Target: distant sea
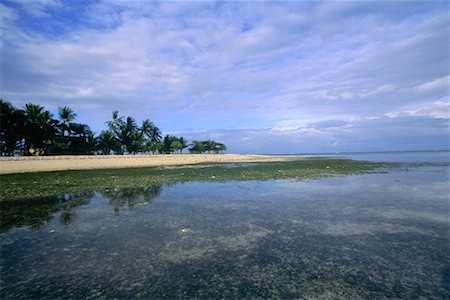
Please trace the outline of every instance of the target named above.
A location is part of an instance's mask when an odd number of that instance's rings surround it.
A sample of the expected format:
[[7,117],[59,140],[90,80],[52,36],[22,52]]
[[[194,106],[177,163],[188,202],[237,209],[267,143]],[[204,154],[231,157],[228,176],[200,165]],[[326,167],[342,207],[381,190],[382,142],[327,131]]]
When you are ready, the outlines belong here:
[[352,152],[340,153],[306,154],[295,154],[298,155],[303,155],[309,157],[329,157],[344,158],[348,159],[369,161],[382,162],[380,161],[387,162],[450,162],[450,151],[404,151],[382,152]]

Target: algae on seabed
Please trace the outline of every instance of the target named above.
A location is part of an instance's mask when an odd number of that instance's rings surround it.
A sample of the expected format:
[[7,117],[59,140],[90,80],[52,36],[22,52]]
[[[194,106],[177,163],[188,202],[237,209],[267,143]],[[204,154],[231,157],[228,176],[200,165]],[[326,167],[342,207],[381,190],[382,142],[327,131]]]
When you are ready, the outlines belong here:
[[46,172],[0,175],[0,198],[2,202],[9,201],[23,200],[62,195],[68,193],[91,191],[102,189],[140,187],[162,184],[191,181],[227,181],[287,179],[303,180],[329,176],[380,172],[399,165],[395,163],[386,163],[348,160],[344,159],[312,158],[307,159],[278,162],[218,164],[184,166],[165,168],[160,167],[88,170]]

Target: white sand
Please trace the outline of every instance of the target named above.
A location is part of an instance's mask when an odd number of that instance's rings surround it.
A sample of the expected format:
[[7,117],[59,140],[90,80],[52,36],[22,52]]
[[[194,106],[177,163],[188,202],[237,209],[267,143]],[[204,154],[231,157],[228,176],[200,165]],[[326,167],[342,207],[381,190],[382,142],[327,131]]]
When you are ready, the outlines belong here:
[[50,171],[73,170],[96,169],[128,168],[141,167],[173,166],[206,163],[224,163],[247,162],[258,162],[281,161],[296,159],[301,159],[301,156],[274,156],[252,155],[228,154],[171,154],[169,155],[116,155],[105,156],[101,155],[91,156],[52,156],[30,157],[0,157],[0,174],[6,174]]

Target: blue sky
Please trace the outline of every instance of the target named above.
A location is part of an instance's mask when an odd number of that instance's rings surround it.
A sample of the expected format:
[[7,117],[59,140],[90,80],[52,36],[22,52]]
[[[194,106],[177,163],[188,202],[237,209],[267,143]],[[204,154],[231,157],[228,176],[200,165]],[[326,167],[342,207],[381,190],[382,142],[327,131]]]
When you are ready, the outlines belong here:
[[254,1],[214,2],[205,1],[189,2],[110,1],[10,0],[0,2],[1,50],[1,97],[19,107],[28,102],[39,103],[55,113],[58,106],[68,105],[78,113],[78,121],[89,124],[94,131],[101,132],[114,109],[139,121],[150,117],[165,133],[185,136],[189,139],[212,139],[226,143],[231,153],[285,153],[449,149],[449,3],[445,1],[389,1],[328,2],[316,1],[266,2]]

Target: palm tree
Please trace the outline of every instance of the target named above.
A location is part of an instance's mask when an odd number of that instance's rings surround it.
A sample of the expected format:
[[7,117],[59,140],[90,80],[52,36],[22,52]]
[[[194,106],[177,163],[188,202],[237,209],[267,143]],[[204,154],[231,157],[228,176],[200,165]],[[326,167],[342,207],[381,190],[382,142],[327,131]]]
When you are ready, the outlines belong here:
[[23,110],[16,109],[12,104],[1,99],[0,100],[0,151],[1,155],[13,155],[15,150],[21,149],[21,144],[26,131],[26,126],[25,128],[26,121],[25,114]]
[[205,145],[203,141],[198,141],[194,140],[190,145],[189,151],[192,153],[197,153],[197,154],[205,152],[204,151]]
[[181,153],[183,145],[178,139],[173,141],[172,141],[170,145],[170,149],[173,151],[175,151],[180,150],[180,154]]
[[88,125],[79,123],[70,123],[69,130],[73,133],[68,139],[70,142],[68,150],[70,154],[90,154],[94,151],[95,147],[95,141],[94,136]]
[[161,141],[162,135],[161,131],[158,127],[154,126],[152,130],[152,135],[151,133],[152,137],[151,142],[153,143],[157,143]]
[[110,130],[116,134],[116,136],[119,134],[120,130],[120,128],[124,125],[123,116],[119,117],[118,115],[119,113],[118,111],[114,111],[113,113],[113,117],[112,121],[109,121],[105,123],[108,125],[109,129]]
[[57,121],[53,119],[49,111],[44,111],[44,107],[29,103],[25,105],[24,109],[26,120],[26,135],[24,136],[25,142],[25,154],[30,155],[28,154],[38,155],[43,154],[52,143],[56,135],[56,131]]
[[194,140],[190,145],[189,151],[192,153],[202,153],[208,151],[208,153],[220,153],[220,151],[224,151],[227,149],[225,144],[216,142],[216,141],[211,140],[203,141],[198,141]]
[[[53,119],[52,115],[41,106],[30,103],[26,104],[23,110],[17,109],[9,103],[0,99],[0,155],[12,155],[18,150],[22,150],[24,155],[56,154],[90,154],[97,150],[104,154],[126,152],[131,153],[146,152],[171,153],[179,150],[181,154],[187,143],[186,138],[167,135],[161,143],[161,130],[154,123],[147,119],[143,121],[142,127],[138,127],[134,118],[120,116],[118,111],[113,112],[112,120],[107,122],[108,130],[102,131],[97,138],[87,125],[73,122],[77,116],[71,108],[64,106],[58,108],[58,121]],[[218,152],[225,149],[221,144],[210,141],[194,141],[190,151],[200,153],[206,150]]]
[[101,151],[102,154],[106,155],[111,153],[111,151],[115,152],[119,151],[120,147],[115,136],[113,132],[109,130],[105,130],[107,131],[102,131],[97,138],[96,147],[96,149]]
[[162,143],[163,147],[162,148],[162,152],[167,153],[171,153],[177,150],[179,150],[186,146],[180,141],[178,137],[170,135],[166,135],[163,140]]
[[130,143],[131,144],[127,145],[127,151],[130,153],[134,154],[140,152],[144,149],[143,136],[139,131],[135,130],[131,132],[130,139]]
[[182,137],[180,137],[179,136],[178,141],[180,144],[179,151],[180,149],[180,154],[181,154],[183,149],[186,148],[188,143],[187,144],[187,140]]
[[204,149],[206,152],[207,150],[210,155],[211,151],[214,151],[214,149],[216,142],[211,140],[206,140],[208,141],[204,141],[204,146],[205,144]]
[[141,129],[142,134],[147,137],[148,140],[152,143],[156,143],[160,141],[161,139],[161,132],[158,127],[155,126],[153,122],[147,119],[143,121]]
[[151,143],[149,144],[147,149],[150,151],[152,151],[153,155],[156,152],[158,152],[160,155],[163,151],[164,146],[162,142],[158,142],[156,143]]
[[73,110],[67,106],[63,106],[65,107],[60,107],[58,108],[59,118],[61,122],[60,126],[61,124],[62,135],[65,136],[65,135],[66,130],[68,134],[70,137],[70,131],[69,126],[71,121],[72,122],[77,116],[77,114],[73,112]]
[[217,143],[216,141],[214,148],[214,150],[218,153],[220,153],[220,151],[226,151],[227,149],[226,145],[222,143]]
[[155,126],[153,122],[148,119],[147,119],[143,121],[141,129],[140,128],[141,133],[141,137],[138,138],[141,140],[141,151],[144,152],[152,151],[154,154],[155,148],[151,146],[161,141],[161,132],[159,128]]
[[138,152],[141,147],[142,143],[142,135],[139,131],[135,119],[129,116],[126,120],[120,127],[119,130],[118,139],[122,146],[122,154],[125,150],[130,153],[134,153]]
[[172,153],[172,152],[180,150],[180,153],[182,153],[182,148],[186,148],[187,142],[183,137],[179,137],[168,135],[166,135],[163,140],[162,145],[163,145],[162,150],[162,152],[167,153]]
[[148,148],[147,146],[148,151],[151,151],[154,155],[155,153],[156,152],[160,152],[162,148],[162,143],[160,142],[156,143],[149,143]]
[[166,135],[163,140],[162,143],[162,145],[161,152],[164,153],[168,154],[169,153],[172,151],[171,146],[171,145],[174,140],[173,141],[173,136]]
[[78,123],[71,123],[70,126],[70,131],[72,131],[74,136],[77,137],[84,137],[88,135],[91,132],[89,126],[84,124]]

